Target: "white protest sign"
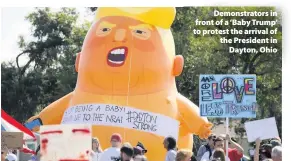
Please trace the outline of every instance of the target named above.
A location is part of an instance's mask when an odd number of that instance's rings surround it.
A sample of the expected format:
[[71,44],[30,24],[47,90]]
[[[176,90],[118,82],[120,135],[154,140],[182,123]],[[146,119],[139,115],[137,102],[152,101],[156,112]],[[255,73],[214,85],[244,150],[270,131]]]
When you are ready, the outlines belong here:
[[275,138],[279,136],[277,127],[276,122],[274,117],[273,117],[271,118],[270,118],[259,120],[248,122],[245,123],[245,127],[248,139],[248,142],[253,142],[258,138],[262,139],[260,140]]
[[91,150],[92,146],[91,125],[46,125],[40,127],[40,143],[41,161],[54,161],[77,160],[89,160],[90,156],[89,151]]
[[84,105],[79,105],[68,108],[65,112],[62,120],[62,124],[87,124],[107,126],[113,126],[126,128],[138,130],[155,134],[164,137],[171,136],[178,139],[179,127],[179,122],[176,120],[167,116],[138,109],[130,107],[114,105],[110,104],[82,104]]

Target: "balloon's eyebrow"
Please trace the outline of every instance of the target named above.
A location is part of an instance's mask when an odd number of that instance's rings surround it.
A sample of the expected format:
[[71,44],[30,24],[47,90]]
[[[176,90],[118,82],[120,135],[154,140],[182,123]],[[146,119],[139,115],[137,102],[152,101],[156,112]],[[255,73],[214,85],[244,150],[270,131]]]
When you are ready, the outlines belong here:
[[111,23],[107,21],[103,21],[98,25],[101,27],[106,27],[111,28],[116,27],[116,24]]
[[144,28],[148,29],[153,30],[152,26],[148,24],[142,24],[134,26],[129,26],[129,28],[135,30],[136,29],[140,29]]
[[61,134],[64,132],[61,130],[54,130],[50,131],[47,131],[41,132],[41,135],[54,134]]

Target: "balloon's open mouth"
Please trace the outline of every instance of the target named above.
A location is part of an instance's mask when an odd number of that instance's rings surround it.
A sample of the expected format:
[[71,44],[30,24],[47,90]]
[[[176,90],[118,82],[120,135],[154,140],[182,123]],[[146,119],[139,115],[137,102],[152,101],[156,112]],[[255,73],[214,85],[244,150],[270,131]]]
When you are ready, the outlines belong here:
[[125,62],[125,60],[127,56],[128,52],[128,48],[126,47],[116,47],[109,51],[107,58],[107,64],[112,67],[118,67],[122,66]]

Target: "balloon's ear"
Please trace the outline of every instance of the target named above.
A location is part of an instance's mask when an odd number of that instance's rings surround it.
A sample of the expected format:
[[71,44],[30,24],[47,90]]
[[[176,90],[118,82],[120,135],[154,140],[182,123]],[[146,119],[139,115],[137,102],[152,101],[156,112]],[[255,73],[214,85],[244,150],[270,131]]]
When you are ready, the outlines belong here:
[[174,76],[178,76],[182,73],[184,64],[184,60],[182,55],[177,55],[177,57],[176,55],[174,59],[173,74]]
[[82,53],[77,53],[75,64],[75,68],[76,72],[78,72],[79,62],[81,54]]

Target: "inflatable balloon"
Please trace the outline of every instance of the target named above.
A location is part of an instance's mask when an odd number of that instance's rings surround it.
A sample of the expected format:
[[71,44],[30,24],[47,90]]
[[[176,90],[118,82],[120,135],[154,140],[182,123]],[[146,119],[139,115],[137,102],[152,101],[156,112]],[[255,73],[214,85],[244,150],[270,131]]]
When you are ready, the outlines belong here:
[[164,160],[166,152],[163,146],[163,141],[166,136],[174,136],[178,141],[178,148],[188,148],[192,149],[193,143],[192,134],[196,134],[205,139],[210,133],[212,124],[208,122],[206,118],[199,117],[199,108],[185,97],[178,93],[175,82],[175,77],[180,75],[183,69],[183,57],[179,55],[175,56],[175,46],[172,34],[170,28],[174,20],[176,12],[175,8],[98,8],[95,20],[87,34],[83,44],[81,52],[77,55],[75,67],[78,74],[77,82],[75,90],[42,110],[38,115],[29,119],[26,126],[37,131],[37,126],[41,125],[60,124],[93,124],[93,135],[98,137],[103,148],[110,147],[110,138],[113,133],[121,133],[124,142],[129,142],[134,145],[138,142],[142,142],[148,150],[147,155],[150,161],[159,161]]

